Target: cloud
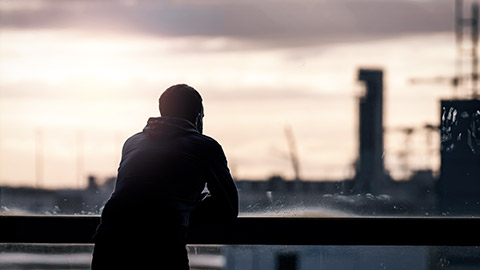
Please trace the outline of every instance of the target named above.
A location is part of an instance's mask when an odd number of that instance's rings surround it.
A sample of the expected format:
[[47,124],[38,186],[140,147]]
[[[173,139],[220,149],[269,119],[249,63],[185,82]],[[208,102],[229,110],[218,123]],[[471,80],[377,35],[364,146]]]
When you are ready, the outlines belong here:
[[71,28],[89,30],[134,33],[163,36],[176,36],[223,37],[270,44],[297,45],[331,41],[417,33],[444,32],[453,30],[454,2],[447,0],[412,1],[400,0],[353,0],[323,1],[319,0],[295,1],[284,0],[278,1],[220,1],[216,0],[190,1],[81,1],[41,1],[30,1],[35,5],[0,10],[2,14],[0,21],[0,26],[4,28]]

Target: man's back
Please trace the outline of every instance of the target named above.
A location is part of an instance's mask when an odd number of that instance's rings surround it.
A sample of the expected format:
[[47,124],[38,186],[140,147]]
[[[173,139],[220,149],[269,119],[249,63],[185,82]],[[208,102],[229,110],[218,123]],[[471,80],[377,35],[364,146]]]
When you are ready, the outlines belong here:
[[[102,263],[116,261],[121,265],[125,263],[144,262],[145,266],[158,260],[160,255],[164,262],[170,261],[179,256],[185,258],[186,233],[192,211],[197,212],[196,216],[201,216],[224,220],[232,220],[238,215],[238,197],[235,185],[228,170],[226,158],[220,145],[213,139],[200,133],[197,127],[190,121],[180,118],[163,116],[156,118],[150,118],[143,131],[132,136],[125,142],[115,188],[102,213],[101,223],[94,238],[96,243],[92,269],[102,269],[113,266]],[[210,193],[207,198],[204,192],[206,184]],[[152,248],[158,252],[150,253]],[[153,248],[152,243],[156,244]]]
[[[188,218],[191,211],[202,198],[202,192],[208,179],[215,177],[224,177],[225,182],[231,181],[221,147],[216,141],[204,135],[198,133],[188,121],[182,119],[168,118],[151,118],[143,132],[135,134],[126,141],[123,151],[114,193],[104,209],[103,222],[109,224],[109,218],[123,219],[123,223],[128,223],[125,219],[133,215],[138,216],[138,213],[149,214],[142,219],[155,219],[154,223],[161,222],[165,225],[188,227]],[[132,213],[124,211],[128,208]]]
[[112,198],[120,197],[125,198],[139,195],[144,198],[176,200],[188,203],[196,203],[200,198],[200,193],[204,189],[210,168],[213,163],[212,159],[220,154],[221,148],[216,141],[197,132],[191,123],[182,119],[168,118],[163,117],[159,118],[151,118],[143,131],[129,138],[125,143],[118,173],[117,183]]

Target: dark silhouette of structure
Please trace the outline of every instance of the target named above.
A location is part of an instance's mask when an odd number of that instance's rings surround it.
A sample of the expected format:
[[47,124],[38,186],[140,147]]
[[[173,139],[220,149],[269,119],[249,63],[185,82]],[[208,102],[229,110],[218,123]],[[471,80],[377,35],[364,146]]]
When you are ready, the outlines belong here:
[[109,178],[100,186],[94,176],[88,176],[88,186],[84,189],[57,189],[53,190],[23,187],[17,188],[4,186],[0,186],[0,212],[7,214],[38,214],[42,215],[61,214],[65,214],[70,215],[74,214],[93,215],[99,214],[102,208],[112,192],[116,178]]
[[476,99],[470,100],[441,100],[441,162],[440,177],[438,182],[439,210],[444,213],[463,214],[469,214],[480,211],[480,104],[480,100]]
[[359,98],[359,121],[358,125],[359,135],[359,153],[356,170],[355,185],[355,191],[364,193],[368,192],[373,193],[377,193],[382,189],[386,177],[384,171],[383,152],[383,71],[375,69],[360,69],[358,75],[358,79],[365,83],[365,94]]

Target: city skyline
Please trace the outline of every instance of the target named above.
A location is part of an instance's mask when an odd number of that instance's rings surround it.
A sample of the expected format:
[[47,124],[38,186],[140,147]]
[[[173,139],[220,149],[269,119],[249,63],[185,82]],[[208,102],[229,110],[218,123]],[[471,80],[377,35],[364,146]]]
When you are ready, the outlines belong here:
[[[285,126],[291,126],[297,143],[302,175],[305,179],[344,179],[353,175],[352,165],[357,155],[357,99],[362,90],[355,77],[359,67],[378,67],[386,72],[385,127],[420,127],[426,123],[439,125],[439,98],[453,96],[450,85],[409,85],[408,78],[419,77],[454,76],[455,38],[453,32],[453,3],[426,1],[393,1],[397,6],[424,14],[412,14],[413,21],[424,15],[427,26],[416,23],[393,24],[390,34],[386,29],[371,30],[371,24],[356,17],[360,31],[333,23],[338,29],[332,32],[312,27],[301,33],[294,29],[278,30],[282,23],[259,25],[258,31],[273,31],[273,35],[255,34],[251,28],[208,32],[206,25],[198,25],[198,35],[184,32],[187,26],[167,33],[150,32],[124,25],[109,28],[107,22],[96,30],[88,23],[53,21],[39,15],[39,26],[28,25],[18,10],[26,7],[0,8],[2,13],[7,14],[1,22],[0,51],[1,62],[0,91],[0,182],[6,185],[37,185],[36,164],[39,138],[43,140],[42,186],[51,187],[79,185],[79,178],[92,174],[103,178],[114,176],[122,142],[130,135],[142,129],[148,117],[158,115],[157,99],[162,90],[175,83],[185,82],[197,88],[204,97],[206,110],[205,133],[218,139],[223,145],[234,175],[240,179],[250,178],[263,179],[275,173],[288,178],[294,176],[289,162],[287,144],[283,131]],[[400,165],[395,153],[402,149],[403,137],[399,134],[387,134],[386,139],[386,168],[397,171]],[[438,169],[438,159],[426,160],[422,139],[424,135],[418,135],[413,158],[417,169],[428,168]],[[166,10],[174,8],[188,12],[205,12],[204,6],[186,3],[166,2]],[[308,16],[303,19],[287,18],[286,22],[296,21],[301,25],[320,23]],[[387,3],[363,1],[364,5],[389,11]],[[422,9],[431,6],[430,12],[449,15],[441,20]],[[243,7],[265,11],[265,7],[259,7],[250,2]],[[37,14],[49,13],[47,7],[39,4]],[[105,12],[97,4],[82,8]],[[305,13],[314,1],[306,3],[301,12]],[[131,10],[137,10],[134,1],[127,1]],[[212,7],[220,1],[204,1]],[[68,14],[68,9],[61,4],[59,8]],[[146,6],[140,6],[138,12],[145,11]],[[323,38],[306,38],[315,34]],[[265,21],[254,15],[252,20]],[[164,25],[177,25],[167,20]],[[108,17],[109,23],[119,21]],[[324,5],[339,5],[324,1]],[[289,1],[282,1],[283,5],[289,5]]]

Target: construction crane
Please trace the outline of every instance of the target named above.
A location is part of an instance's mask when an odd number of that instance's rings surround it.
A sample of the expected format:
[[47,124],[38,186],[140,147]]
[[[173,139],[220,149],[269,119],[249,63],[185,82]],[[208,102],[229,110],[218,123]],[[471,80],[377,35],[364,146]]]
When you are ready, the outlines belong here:
[[[460,78],[456,77],[440,76],[435,76],[437,77],[425,78],[411,78],[407,81],[411,84],[443,84],[447,83],[449,84],[456,89],[459,85]],[[467,80],[467,77],[462,78]]]
[[425,148],[425,152],[429,160],[435,150],[432,147],[433,142],[432,139],[432,133],[440,131],[438,126],[427,123],[420,127],[395,127],[386,129],[386,131],[393,132],[397,132],[401,133],[404,137],[403,148],[397,152],[400,162],[400,166],[403,172],[404,172],[408,175],[411,170],[410,158],[412,149],[411,147],[412,139],[413,135],[418,132],[426,132]]
[[[464,60],[471,60],[471,71],[469,75],[471,81],[472,93],[472,98],[478,98],[478,81],[479,77],[478,68],[478,52],[479,30],[479,3],[476,1],[471,4],[471,17],[465,17],[464,15],[463,0],[455,0],[455,22],[456,36],[457,50],[456,73],[456,77],[459,78],[458,85],[462,85],[462,82],[464,74],[462,70]],[[470,47],[466,49],[463,45],[465,38],[465,28],[470,28],[469,42]]]
[[[439,84],[448,83],[452,85],[456,96],[459,96],[459,89],[461,89],[465,81],[469,81],[471,84],[471,92],[466,95],[475,99],[480,97],[478,89],[479,78],[478,63],[479,62],[478,55],[479,27],[480,18],[479,15],[479,5],[477,2],[473,2],[471,8],[471,17],[464,17],[463,0],[455,0],[455,18],[456,40],[457,53],[455,70],[456,75],[452,77],[444,76],[440,76],[429,78],[413,78],[409,79],[409,83],[413,84],[426,83],[432,83]],[[469,40],[468,38],[469,45],[466,49],[464,45],[465,37],[465,28],[470,28]],[[470,61],[471,70],[468,74],[463,72],[463,67],[466,60]]]
[[300,180],[300,167],[297,148],[291,127],[287,124],[284,128],[284,130],[289,150],[289,155],[292,166],[294,173],[295,180]]

